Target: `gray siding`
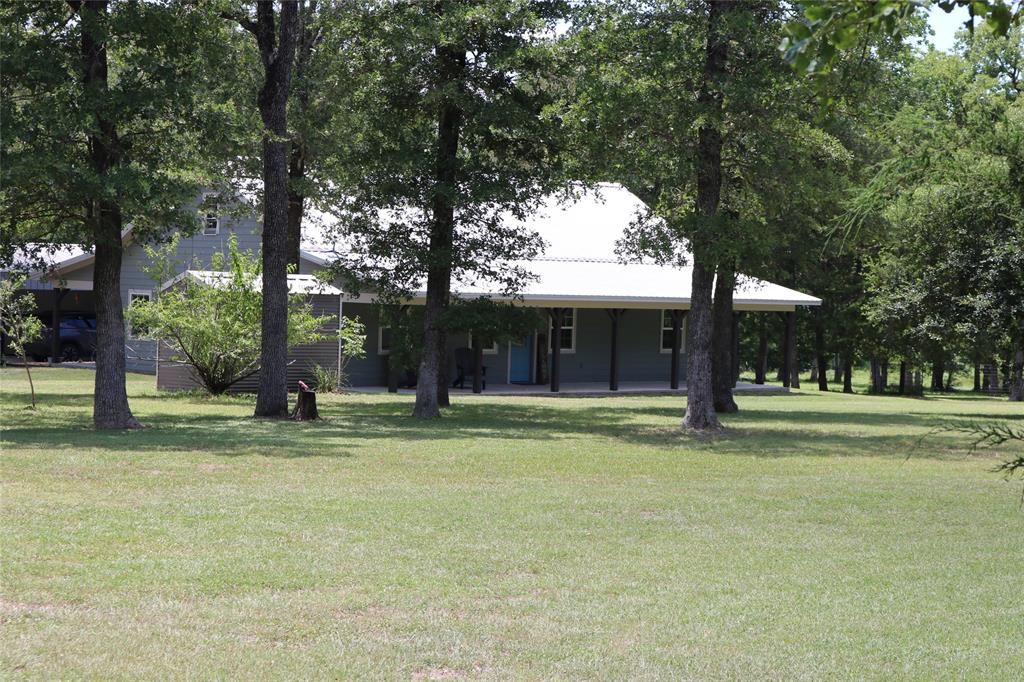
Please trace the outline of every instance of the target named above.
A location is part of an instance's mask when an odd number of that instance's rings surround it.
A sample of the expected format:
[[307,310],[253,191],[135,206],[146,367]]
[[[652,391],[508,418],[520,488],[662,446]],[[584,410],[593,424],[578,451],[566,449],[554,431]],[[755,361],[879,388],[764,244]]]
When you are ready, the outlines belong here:
[[[297,384],[300,379],[310,384],[314,384],[312,369],[316,365],[332,368],[337,368],[339,348],[336,339],[298,346],[291,353],[292,361],[287,370],[289,390],[297,390]],[[160,364],[157,376],[157,385],[159,389],[172,390],[193,389],[200,387],[193,378],[187,366],[169,361],[171,355],[169,347],[165,344],[160,344]],[[331,322],[323,327],[323,331],[332,332],[338,329],[338,296],[316,295],[311,297],[314,314],[332,316]],[[259,382],[258,372],[234,385],[230,391],[238,393],[253,393],[257,391]]]
[[365,325],[366,337],[364,345],[365,357],[351,359],[346,369],[351,386],[364,386],[385,385],[387,381],[388,364],[387,357],[377,353],[379,328],[379,321],[376,306],[368,303],[361,303],[345,302],[343,308],[345,317],[358,320]]
[[[660,353],[661,310],[630,309],[625,312],[619,323],[619,381],[668,381],[671,367],[671,353]],[[561,382],[581,382],[608,381],[610,376],[611,323],[605,309],[576,308],[576,352],[563,352],[561,359]],[[685,365],[681,359],[680,380],[685,381]]]
[[[620,324],[620,381],[669,381],[671,354],[660,352],[659,343],[661,312],[657,310],[628,310]],[[561,379],[563,383],[608,381],[610,370],[610,320],[603,309],[577,309],[576,352],[562,352]],[[351,387],[387,385],[388,357],[378,353],[379,322],[376,307],[370,303],[344,302],[344,317],[359,319],[366,327],[365,358],[352,358],[346,368]],[[293,362],[288,369],[289,388],[294,390],[299,379],[312,383],[312,367],[317,364],[334,368],[338,361],[338,344],[332,341],[298,347],[292,351]],[[157,382],[158,388],[171,390],[198,388],[187,367],[166,361],[170,356],[165,345],[161,350],[161,360]],[[498,353],[484,355],[488,384],[509,383],[508,343],[498,344]],[[469,346],[466,334],[452,334],[448,340],[449,382],[456,378],[454,355],[455,348]],[[338,297],[313,296],[314,309],[317,314],[337,316]],[[233,392],[255,392],[258,387],[258,374],[233,386]],[[681,356],[680,379],[685,381],[685,356]],[[338,327],[334,321],[327,329],[334,330]]]
[[[176,274],[188,269],[208,269],[214,253],[227,253],[230,235],[236,235],[239,249],[257,254],[261,247],[261,224],[255,217],[240,217],[221,215],[218,235],[204,235],[201,230],[193,236],[181,238],[173,257]],[[132,243],[124,252],[121,274],[121,297],[124,308],[129,305],[131,290],[154,291],[160,286],[143,270],[152,264],[141,243]],[[129,335],[126,345],[127,369],[131,371],[153,373],[156,367],[156,341],[136,338]],[[92,278],[92,266],[75,272],[75,279]]]

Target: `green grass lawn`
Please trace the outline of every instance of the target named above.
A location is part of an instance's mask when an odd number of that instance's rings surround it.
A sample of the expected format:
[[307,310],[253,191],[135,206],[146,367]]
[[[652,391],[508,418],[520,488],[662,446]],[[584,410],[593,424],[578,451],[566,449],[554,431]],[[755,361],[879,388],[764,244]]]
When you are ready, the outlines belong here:
[[4,678],[489,678],[512,679],[733,678],[1020,679],[1024,618],[1024,522],[1020,481],[1009,483],[989,471],[1001,458],[993,454],[967,458],[959,435],[923,436],[940,420],[1024,419],[1022,407],[999,399],[956,396],[918,399],[804,392],[786,396],[743,396],[726,434],[709,442],[679,431],[683,398],[463,398],[438,422],[412,420],[410,396],[321,396],[322,423],[303,424],[253,421],[251,399],[158,395],[150,377],[130,377],[131,405],[148,429],[118,434],[90,431],[92,373],[82,370],[38,370],[39,410],[24,410],[28,388],[21,369],[2,370],[0,653]]

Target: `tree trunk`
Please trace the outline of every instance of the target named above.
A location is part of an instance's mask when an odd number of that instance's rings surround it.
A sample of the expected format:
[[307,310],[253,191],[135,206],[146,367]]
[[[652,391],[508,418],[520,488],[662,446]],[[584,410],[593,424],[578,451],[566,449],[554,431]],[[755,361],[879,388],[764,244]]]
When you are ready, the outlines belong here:
[[[731,0],[710,0],[708,7],[707,37],[703,78],[697,102],[703,110],[704,123],[698,131],[696,212],[700,218],[710,223],[716,218],[720,201],[722,180],[721,155],[723,142],[721,131],[718,127],[723,107],[723,96],[720,79],[724,78],[729,40],[723,27],[724,15],[733,8]],[[712,380],[712,291],[715,268],[702,238],[692,240],[693,260],[691,291],[691,307],[688,324],[687,369],[688,397],[683,426],[694,430],[719,429],[720,425],[714,407]]]
[[27,353],[23,352],[22,357],[28,381],[30,385],[31,409],[36,409],[36,398],[34,390],[34,383],[31,375],[29,358]]
[[979,362],[975,361],[973,364],[974,373],[973,390],[975,392],[981,392],[981,367]]
[[881,388],[883,393],[888,390],[889,364],[889,360],[887,358],[882,360],[881,367],[881,384],[882,384]]
[[720,264],[718,270],[714,292],[712,330],[712,367],[713,401],[715,411],[721,413],[732,413],[737,411],[738,407],[733,397],[732,386],[734,340],[733,335],[733,294],[735,283],[735,273],[731,265]]
[[[440,356],[438,362],[438,373],[437,394],[438,406],[442,408],[450,406],[449,377],[448,335],[446,330],[442,329],[441,334],[439,348]],[[450,299],[450,295],[446,299],[446,304]]]
[[825,333],[824,326],[820,318],[820,311],[815,311],[815,371],[814,376],[811,377],[811,381],[817,381],[818,391],[829,391],[827,375],[827,360],[825,354]]
[[761,316],[761,325],[759,333],[758,346],[755,371],[755,384],[762,385],[766,383],[768,346],[768,338],[767,321],[763,313]]
[[1018,346],[1014,355],[1011,379],[1009,389],[1009,401],[1020,402],[1024,401],[1024,343],[1018,342]]
[[688,314],[687,335],[687,407],[683,422],[684,427],[699,430],[720,428],[720,424],[715,413],[712,383],[712,356],[711,351],[712,323],[711,319],[713,275],[701,264],[695,260],[692,271],[691,300],[691,308]]
[[853,365],[851,357],[845,357],[843,363],[843,393],[851,394],[854,392],[852,388],[852,369]]
[[907,381],[908,369],[906,360],[901,360],[899,368],[899,386],[898,391],[900,395],[907,395]]
[[[120,206],[113,201],[96,198],[88,210],[88,219],[92,225],[95,248],[93,284],[97,322],[96,367],[93,407],[93,422],[97,429],[137,428],[141,426],[130,410],[126,390],[125,329],[121,296],[122,220]],[[95,38],[106,34],[105,23],[108,6],[107,0],[89,0],[78,7],[82,24],[81,50],[85,90],[101,102],[107,95],[108,64],[106,45]],[[94,113],[96,125],[88,137],[91,168],[95,175],[102,178],[115,171],[120,162],[120,142],[115,125],[101,108]]]
[[833,383],[839,383],[842,379],[842,369],[838,353],[833,357]]
[[291,142],[291,157],[289,163],[288,205],[287,250],[288,264],[293,268],[295,273],[299,273],[301,245],[302,223],[304,212],[305,197],[298,188],[305,178],[305,171],[304,150],[301,144],[296,141]]
[[817,357],[817,383],[819,391],[830,391],[827,374],[827,360],[826,355],[822,354]]
[[102,201],[96,219],[96,255],[94,263],[94,297],[97,320],[97,340],[95,352],[96,372],[94,395],[94,426],[99,429],[140,428],[140,424],[131,413],[126,392],[125,326],[120,288],[121,263],[123,250],[121,239],[120,212],[116,206]]
[[399,375],[399,369],[392,365],[392,357],[388,355],[387,362],[387,391],[390,393],[397,393],[400,378]]
[[[450,294],[455,219],[454,196],[457,190],[458,152],[463,114],[457,103],[446,97],[439,106],[434,184],[431,203],[431,224],[427,263],[427,285],[424,320],[424,346],[413,416],[425,418],[439,417],[442,399],[448,396],[444,369],[446,337],[443,327],[443,315],[448,305]],[[436,53],[440,68],[440,81],[442,85],[460,82],[466,63],[465,51],[451,46],[437,46]]]
[[282,0],[279,18],[275,16],[274,2],[256,3],[257,19],[253,28],[264,69],[264,80],[257,101],[263,125],[263,178],[262,287],[261,363],[255,413],[257,417],[284,418],[288,413],[287,358],[288,302],[288,284],[287,280],[289,213],[289,142],[287,136],[287,109],[295,51],[299,30],[298,3],[294,0]]
[[987,363],[984,368],[984,390],[991,393],[999,392],[1000,386],[997,366],[993,363]]
[[944,382],[945,366],[943,360],[940,359],[933,361],[931,375],[931,391],[940,391],[940,392],[944,390]]
[[295,406],[290,415],[290,419],[297,421],[311,421],[320,419],[317,407],[316,398],[316,393],[307,389],[300,387],[297,394]]
[[873,357],[870,361],[870,386],[869,390],[871,394],[876,394],[880,393],[880,387],[879,389],[881,379],[880,370],[880,363],[875,359]]

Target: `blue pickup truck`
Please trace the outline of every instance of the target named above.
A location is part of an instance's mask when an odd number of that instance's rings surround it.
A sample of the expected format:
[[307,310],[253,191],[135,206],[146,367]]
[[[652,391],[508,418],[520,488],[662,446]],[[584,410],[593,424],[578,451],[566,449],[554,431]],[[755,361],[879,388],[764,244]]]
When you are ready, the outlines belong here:
[[[60,341],[59,350],[62,361],[71,362],[93,358],[96,345],[96,323],[95,316],[76,314],[64,316],[60,324]],[[43,335],[38,340],[27,345],[26,350],[27,355],[34,360],[39,361],[46,360],[52,353],[52,328],[48,319],[42,319],[45,326]],[[3,354],[12,354],[7,343],[7,338],[3,340]]]

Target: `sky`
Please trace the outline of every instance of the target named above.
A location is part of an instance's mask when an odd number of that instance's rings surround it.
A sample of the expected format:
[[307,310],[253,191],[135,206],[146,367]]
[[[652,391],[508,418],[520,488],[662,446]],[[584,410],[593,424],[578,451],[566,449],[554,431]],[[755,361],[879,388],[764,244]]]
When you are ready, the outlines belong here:
[[929,12],[929,24],[934,32],[931,42],[937,49],[948,52],[952,50],[955,40],[955,32],[961,28],[969,16],[967,8],[957,6],[949,15],[936,5],[933,5]]

